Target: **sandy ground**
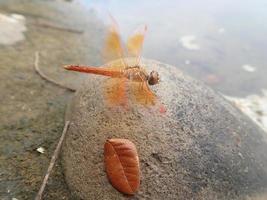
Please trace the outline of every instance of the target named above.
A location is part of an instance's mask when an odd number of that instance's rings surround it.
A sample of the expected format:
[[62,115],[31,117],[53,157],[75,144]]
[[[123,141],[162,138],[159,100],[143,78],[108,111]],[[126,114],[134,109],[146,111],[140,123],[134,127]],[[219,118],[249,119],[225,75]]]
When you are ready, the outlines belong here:
[[[68,3],[54,2],[40,2],[22,1],[18,4],[14,1],[0,1],[0,24],[5,24],[8,30],[2,31],[2,37],[10,36],[8,42],[0,39],[0,88],[1,92],[0,123],[0,199],[32,199],[38,190],[49,163],[51,155],[54,150],[64,125],[64,114],[66,105],[69,101],[73,93],[55,86],[45,81],[38,76],[33,69],[34,57],[36,51],[40,51],[40,68],[47,74],[53,78],[67,85],[69,80],[76,80],[72,85],[78,86],[81,80],[74,75],[65,73],[61,67],[63,64],[85,62],[85,63],[92,62],[96,63],[98,49],[91,47],[98,41],[86,39],[87,43],[84,38],[97,38],[90,32],[85,34],[81,33],[84,27],[81,24],[72,22],[82,16],[80,11],[74,7],[69,6]],[[60,162],[58,162],[46,189],[45,194],[47,199],[68,199],[68,192],[65,185]],[[99,27],[99,30],[103,30],[101,25],[91,24],[94,23],[87,20],[88,26]],[[44,148],[43,155],[36,150],[40,147]],[[67,16],[70,9],[72,12],[73,16]],[[79,31],[63,30],[69,28]],[[91,18],[97,23],[92,13]],[[90,56],[86,55],[90,51]],[[65,10],[62,10],[63,5]]]

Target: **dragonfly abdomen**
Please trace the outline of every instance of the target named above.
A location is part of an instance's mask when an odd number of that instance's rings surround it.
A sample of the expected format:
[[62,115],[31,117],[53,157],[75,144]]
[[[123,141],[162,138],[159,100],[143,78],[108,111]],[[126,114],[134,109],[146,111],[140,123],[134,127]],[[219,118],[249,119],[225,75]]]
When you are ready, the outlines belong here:
[[86,73],[94,74],[99,75],[114,77],[121,77],[123,75],[122,71],[117,71],[104,68],[99,67],[83,66],[73,65],[70,65],[63,67],[68,70],[81,72]]
[[139,68],[141,67],[129,67],[125,69],[121,70],[116,70],[100,67],[83,66],[75,65],[71,65],[63,67],[68,70],[81,72],[86,73],[94,74],[99,75],[107,76],[116,78],[120,78],[124,77],[132,81],[141,82],[147,81],[148,80],[148,76],[144,71]]

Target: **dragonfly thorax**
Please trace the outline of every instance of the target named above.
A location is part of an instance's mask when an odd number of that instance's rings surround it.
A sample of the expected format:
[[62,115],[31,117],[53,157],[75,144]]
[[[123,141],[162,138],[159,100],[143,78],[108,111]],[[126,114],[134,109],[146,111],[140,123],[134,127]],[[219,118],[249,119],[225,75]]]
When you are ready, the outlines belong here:
[[128,67],[123,70],[123,76],[132,81],[139,82],[143,82],[148,80],[148,74],[138,66],[131,66],[133,67]]
[[144,71],[140,66],[131,66],[133,67],[128,67],[123,70],[123,76],[130,80],[138,82],[143,82],[147,81],[149,85],[154,85],[158,83],[159,81],[159,76],[158,72],[154,71],[153,71],[149,74]]

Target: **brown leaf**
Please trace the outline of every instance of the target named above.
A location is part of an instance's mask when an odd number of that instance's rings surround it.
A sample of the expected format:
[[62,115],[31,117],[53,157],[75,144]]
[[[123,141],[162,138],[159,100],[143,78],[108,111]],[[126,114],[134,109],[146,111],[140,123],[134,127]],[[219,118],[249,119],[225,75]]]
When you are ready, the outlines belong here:
[[140,179],[139,160],[136,148],[134,144],[130,141],[126,139],[110,139],[106,141],[104,148],[105,166],[108,178],[112,185],[118,190],[123,193],[128,194],[134,194],[137,190],[140,184]]

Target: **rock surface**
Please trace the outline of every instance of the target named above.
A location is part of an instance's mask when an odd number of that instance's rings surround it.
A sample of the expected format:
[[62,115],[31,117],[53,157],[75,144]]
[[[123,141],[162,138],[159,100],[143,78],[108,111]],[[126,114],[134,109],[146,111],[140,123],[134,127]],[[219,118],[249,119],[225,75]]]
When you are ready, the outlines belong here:
[[174,67],[151,60],[144,60],[144,64],[148,70],[157,70],[160,74],[162,80],[159,85],[151,87],[168,110],[163,115],[154,107],[150,109],[139,106],[131,106],[130,110],[106,109],[102,94],[104,77],[91,75],[80,90],[76,94],[68,111],[67,118],[71,123],[63,149],[62,156],[66,180],[74,198],[81,199],[121,199],[130,198],[123,195],[113,188],[107,179],[104,167],[104,157],[103,153],[105,141],[110,138],[125,138],[130,140],[136,145],[139,155],[142,173],[140,190],[130,199],[230,199],[263,198],[267,188],[267,144],[266,133],[258,127],[249,119],[218,94],[203,84],[185,75]]

